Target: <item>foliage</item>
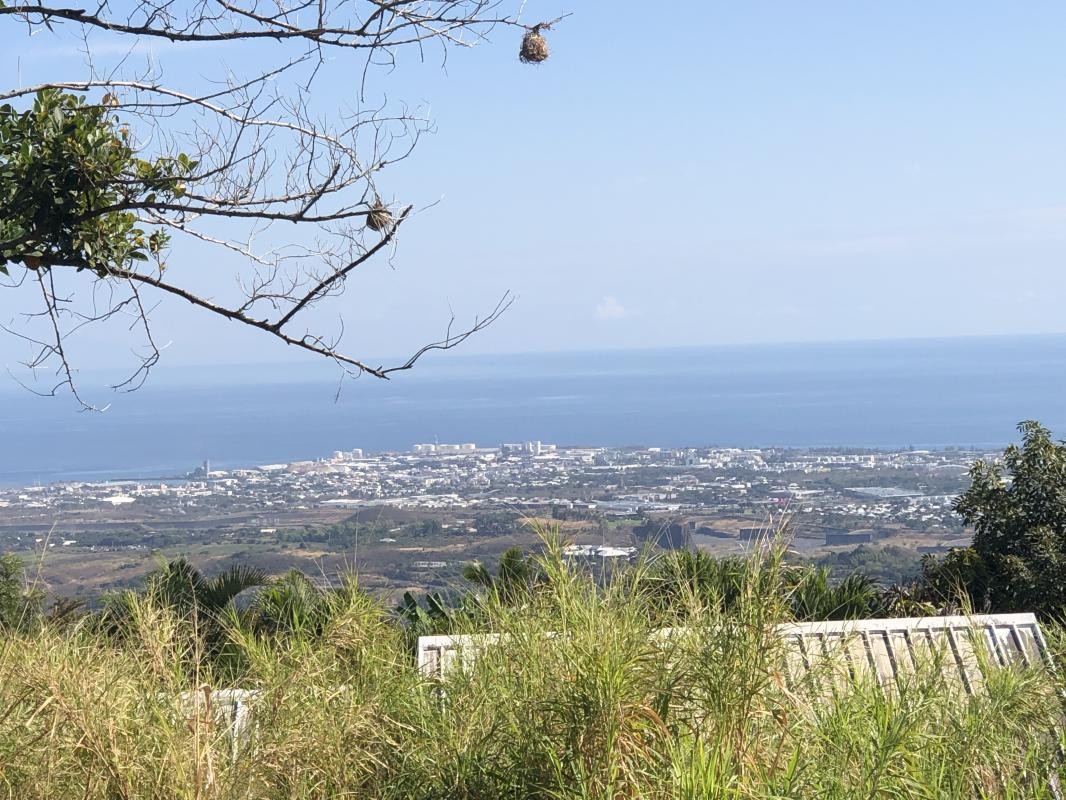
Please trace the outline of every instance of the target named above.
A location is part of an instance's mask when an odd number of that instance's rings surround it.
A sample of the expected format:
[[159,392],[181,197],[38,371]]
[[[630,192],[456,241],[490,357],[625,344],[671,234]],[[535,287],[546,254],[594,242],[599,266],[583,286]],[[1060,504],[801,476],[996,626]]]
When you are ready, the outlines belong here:
[[971,468],[971,486],[956,502],[955,509],[974,530],[972,547],[954,551],[940,562],[929,560],[923,563],[923,580],[932,597],[943,598],[962,592],[969,606],[997,611],[1033,611],[1049,616],[1061,617],[1066,609],[1066,583],[1061,579],[1066,572],[1066,444],[1053,442],[1049,431],[1037,422],[1029,421],[1019,424],[1023,443],[1007,447],[1002,462],[977,461]]
[[17,261],[36,271],[61,266],[89,269],[103,278],[117,268],[126,268],[160,255],[169,238],[164,231],[145,232],[133,210],[185,194],[183,181],[197,165],[183,154],[148,161],[137,157],[128,131],[105,104],[87,104],[86,98],[51,88],[38,92],[32,107],[21,113],[8,103],[0,107],[0,269],[7,273],[6,264]]
[[186,614],[198,610],[208,614],[216,615],[233,602],[240,593],[247,589],[263,585],[267,578],[263,571],[243,565],[234,565],[210,579],[206,578],[187,559],[183,557],[170,562],[146,577],[145,591],[155,604]]
[[[935,661],[890,690],[857,675],[808,687],[783,678],[788,660],[773,626],[793,616],[788,587],[810,580],[807,593],[822,585],[783,563],[780,550],[762,550],[720,566],[704,557],[639,563],[606,584],[567,563],[551,535],[533,566],[542,576],[521,605],[503,603],[496,592],[483,595],[477,626],[507,634],[478,655],[471,668],[453,670],[440,682],[414,670],[404,636],[385,608],[352,585],[329,592],[292,577],[271,607],[329,607],[320,618],[289,614],[290,626],[258,630],[250,617],[234,621],[228,633],[256,721],[236,743],[227,736],[228,715],[214,711],[199,687],[216,679],[209,668],[189,675],[190,620],[145,594],[131,600],[129,635],[118,641],[102,638],[89,626],[9,636],[0,647],[0,782],[11,797],[174,798],[213,800],[349,797],[414,800],[685,798],[965,798],[1050,800],[1056,794],[1059,737],[1048,735],[1059,678],[1038,670],[990,669],[980,691],[968,698],[952,690]],[[664,596],[672,598],[677,630],[667,638],[655,635]],[[476,623],[457,619],[460,632]]]
[[988,564],[979,552],[972,547],[953,549],[940,559],[930,553],[923,557],[921,574],[915,586],[915,598],[938,605],[949,611],[973,610],[987,612],[995,610],[989,590],[990,580]]
[[43,609],[44,593],[39,588],[26,586],[24,565],[18,557],[12,554],[0,554],[0,632],[29,630],[39,624]]
[[242,565],[235,565],[210,579],[205,576],[183,556],[164,564],[145,577],[143,589],[139,592],[128,590],[105,596],[103,610],[89,618],[89,624],[116,641],[135,638],[145,607],[162,610],[180,623],[175,639],[184,637],[180,658],[188,675],[195,675],[213,668],[219,673],[232,677],[240,672],[241,667],[230,646],[230,626],[237,613],[235,601],[243,591],[266,584],[269,579],[262,570]]
[[465,565],[462,572],[464,579],[482,589],[489,595],[501,603],[512,605],[527,599],[539,577],[534,560],[524,554],[520,547],[515,546],[508,549],[501,555],[495,576],[480,562],[475,562]]
[[[201,617],[205,619],[216,619],[234,602],[238,595],[247,589],[264,585],[268,577],[262,570],[244,565],[234,565],[210,579],[205,576],[184,556],[163,564],[146,576],[141,596],[157,607],[164,608],[181,617]],[[105,596],[103,617],[120,626],[137,596],[133,591]]]
[[867,575],[884,585],[903,583],[916,579],[921,571],[921,559],[913,549],[893,545],[881,546],[862,544],[850,550],[832,552],[818,559],[815,565],[829,568],[831,573],[841,571],[846,574],[857,572]]
[[444,596],[437,592],[429,592],[419,598],[407,590],[395,610],[401,624],[406,628],[412,647],[419,636],[446,633],[456,629],[456,619],[458,612],[447,601]]
[[808,570],[792,570],[787,581],[790,586],[792,615],[800,621],[841,620],[869,618],[876,615],[880,594],[872,578],[855,572],[836,585],[830,584],[828,568],[812,568]]
[[500,535],[513,533],[521,529],[525,525],[524,520],[518,513],[507,511],[479,511],[474,518],[474,527],[479,535]]
[[440,520],[433,518],[427,518],[416,523],[412,523],[406,526],[404,532],[417,537],[426,537],[435,538],[441,536],[443,530],[443,526]]
[[409,646],[413,648],[419,636],[426,635],[453,633],[465,630],[486,630],[488,625],[487,608],[496,605],[513,606],[527,604],[534,598],[534,593],[546,577],[535,558],[526,554],[518,547],[511,547],[500,556],[495,575],[480,561],[471,562],[463,566],[462,575],[465,581],[473,586],[473,591],[442,593],[428,592],[418,598],[411,592],[405,592],[395,612],[406,633]]
[[296,570],[291,570],[259,592],[249,610],[247,617],[255,631],[273,636],[291,635],[299,632],[319,634],[329,621],[331,609],[326,593],[316,587],[308,577]]
[[[660,558],[652,573],[656,604],[667,619],[675,617],[693,603],[706,604],[724,611],[734,608],[743,601],[743,589],[745,578],[750,568],[750,558],[734,557],[717,559],[702,551],[674,551]],[[880,608],[880,593],[873,579],[858,573],[849,574],[842,582],[832,583],[828,568],[822,567],[781,565],[777,571],[764,577],[770,583],[766,590],[773,593],[784,614],[798,621],[857,619],[873,616]]]

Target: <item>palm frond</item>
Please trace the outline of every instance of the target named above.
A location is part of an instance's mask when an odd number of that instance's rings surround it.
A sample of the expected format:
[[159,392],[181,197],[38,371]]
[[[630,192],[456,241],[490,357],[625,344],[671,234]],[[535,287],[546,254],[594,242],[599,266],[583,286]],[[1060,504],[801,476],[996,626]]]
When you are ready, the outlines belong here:
[[269,580],[268,574],[262,569],[243,564],[235,564],[214,577],[204,586],[200,601],[208,609],[218,611],[233,601],[239,594],[248,589],[266,585]]

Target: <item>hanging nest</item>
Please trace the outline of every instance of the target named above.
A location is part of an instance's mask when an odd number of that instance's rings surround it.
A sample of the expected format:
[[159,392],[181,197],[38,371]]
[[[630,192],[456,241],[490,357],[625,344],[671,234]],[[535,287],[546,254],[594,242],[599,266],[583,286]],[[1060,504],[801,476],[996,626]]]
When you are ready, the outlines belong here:
[[519,54],[520,62],[527,64],[540,64],[550,57],[550,50],[547,42],[540,32],[542,25],[536,25],[529,29],[523,37]]
[[378,198],[370,208],[366,220],[367,227],[376,232],[381,232],[390,228],[393,224],[393,215],[386,205]]

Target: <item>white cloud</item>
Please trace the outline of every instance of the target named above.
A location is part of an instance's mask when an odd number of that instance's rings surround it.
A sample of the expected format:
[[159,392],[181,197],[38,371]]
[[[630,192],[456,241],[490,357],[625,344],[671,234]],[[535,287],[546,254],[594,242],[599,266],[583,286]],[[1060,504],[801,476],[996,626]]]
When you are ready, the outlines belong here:
[[631,313],[614,295],[606,295],[596,306],[594,310],[595,318],[601,320],[612,320],[621,319],[631,315]]

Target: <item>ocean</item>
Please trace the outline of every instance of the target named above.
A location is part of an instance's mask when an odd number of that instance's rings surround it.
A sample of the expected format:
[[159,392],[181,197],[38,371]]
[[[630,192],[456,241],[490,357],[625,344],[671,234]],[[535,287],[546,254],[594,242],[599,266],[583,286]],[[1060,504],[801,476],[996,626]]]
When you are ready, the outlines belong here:
[[314,458],[357,447],[368,451],[405,450],[420,442],[473,442],[483,446],[536,439],[561,445],[933,448],[953,446],[999,447],[1016,438],[1015,424],[1024,419],[1039,419],[1057,434],[1066,433],[1066,335],[745,346],[498,356],[470,356],[445,352],[387,383],[368,378],[345,382],[338,398],[336,375],[302,363],[198,370],[162,364],[145,387],[129,395],[90,389],[93,399],[114,403],[105,413],[79,412],[67,398],[39,398],[12,384],[0,387],[0,486],[54,481],[165,477],[184,474],[208,458],[218,469]]

